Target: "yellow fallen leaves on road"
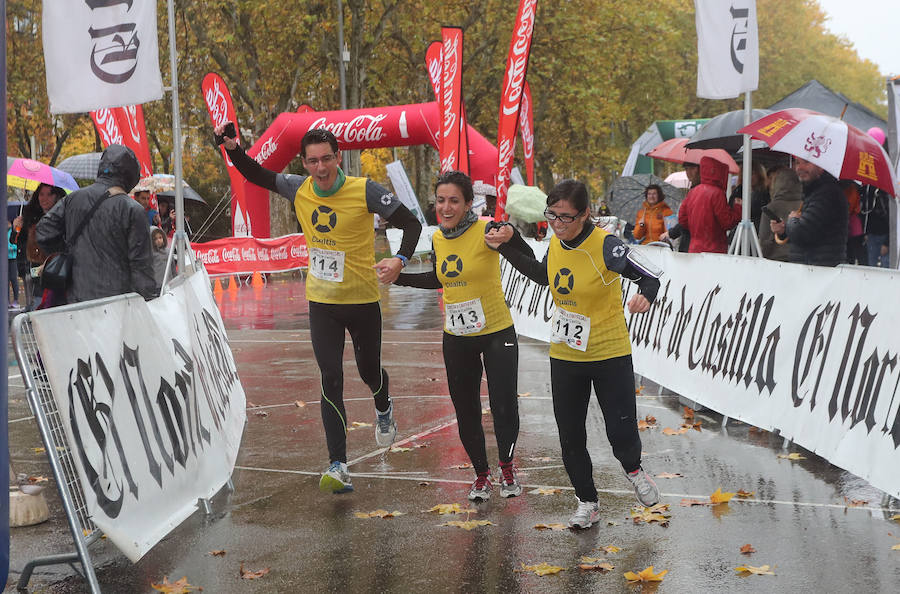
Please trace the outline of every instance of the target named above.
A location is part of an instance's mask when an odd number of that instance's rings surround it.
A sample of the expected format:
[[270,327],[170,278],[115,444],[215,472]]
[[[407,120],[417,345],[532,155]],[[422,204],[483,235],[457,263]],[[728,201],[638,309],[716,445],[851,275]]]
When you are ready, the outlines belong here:
[[715,504],[726,503],[734,497],[735,493],[727,492],[722,492],[720,486],[716,491],[709,496],[711,504]]
[[558,488],[546,488],[540,487],[528,492],[530,494],[543,495],[551,495],[558,494],[562,492],[562,490]]
[[369,518],[391,518],[399,516],[405,513],[394,510],[396,511],[391,512],[381,509],[370,512],[354,512],[354,517],[364,519]]
[[681,473],[677,473],[661,472],[656,475],[657,478],[667,479],[678,478],[683,478],[683,475]]
[[657,427],[657,419],[651,415],[647,415],[645,418],[638,421],[638,429],[643,430]]
[[188,583],[186,576],[174,582],[169,582],[167,576],[164,576],[163,582],[159,584],[153,583],[151,581],[151,586],[154,590],[170,594],[182,594],[197,591],[201,591],[203,587],[194,586]]
[[891,547],[891,550],[900,550],[900,544],[898,544]]
[[373,427],[372,423],[359,422],[353,421],[355,422],[351,422],[350,427],[347,428],[347,431],[353,431],[360,428]]
[[460,464],[451,466],[450,468],[453,469],[468,469],[472,468],[472,464],[470,463],[462,463]]
[[756,552],[756,550],[750,543],[743,545],[740,549],[741,554],[749,555],[755,552]]
[[889,518],[889,520],[896,521],[900,521],[900,514],[895,514]]
[[662,430],[662,434],[672,436],[675,435],[680,435],[685,433],[691,428],[682,426],[680,429],[675,429],[667,427]]
[[467,520],[465,521],[450,521],[440,524],[440,526],[447,526],[458,527],[469,531],[477,527],[491,525],[495,525],[490,520]]
[[743,489],[739,489],[734,495],[740,498],[749,498],[754,496],[756,492],[750,492],[746,491]]
[[803,460],[807,458],[798,453],[792,453],[790,454],[778,454],[776,458],[782,459],[786,459],[794,461],[797,460]]
[[683,406],[683,418],[686,420],[691,421],[694,419],[694,415],[695,411],[689,407],[687,406]]
[[266,575],[271,571],[271,567],[266,567],[257,571],[245,570],[242,561],[240,564],[239,572],[241,579],[252,580],[260,578]]
[[437,513],[442,515],[451,514],[477,513],[477,510],[470,508],[463,508],[459,503],[452,503],[448,504],[439,504],[427,510],[422,511]]
[[654,573],[654,566],[650,566],[637,573],[629,571],[624,573],[624,577],[630,582],[659,582],[663,581],[663,577],[668,573],[668,570],[663,570],[658,573]]
[[680,505],[685,507],[698,506],[703,506],[710,505],[710,502],[699,499],[688,498],[684,498],[680,501]]
[[399,453],[412,451],[413,448],[409,447],[391,447],[389,452],[395,453]]
[[548,530],[563,531],[567,530],[567,526],[561,523],[540,523],[535,525],[534,524],[534,528],[540,530]]
[[742,573],[746,575],[775,575],[774,572],[770,571],[770,565],[764,565],[757,567],[748,565],[746,566],[742,566],[735,568],[735,571]]
[[657,504],[651,507],[635,506],[631,511],[631,516],[634,524],[646,523],[648,524],[655,522],[664,527],[669,523],[670,514],[663,513],[669,510],[669,504]]
[[225,556],[226,552],[226,550],[213,550],[208,553],[212,556]]
[[603,551],[608,554],[614,553],[618,553],[622,549],[618,547],[613,545],[608,545],[606,546],[598,548],[594,550],[597,550]]
[[306,403],[303,401],[297,400],[299,401],[295,401],[294,404],[297,408],[302,408],[306,406]]
[[522,563],[522,571],[532,572],[539,576],[542,576],[556,574],[566,569],[562,567],[551,565],[545,562],[535,565],[526,565]]

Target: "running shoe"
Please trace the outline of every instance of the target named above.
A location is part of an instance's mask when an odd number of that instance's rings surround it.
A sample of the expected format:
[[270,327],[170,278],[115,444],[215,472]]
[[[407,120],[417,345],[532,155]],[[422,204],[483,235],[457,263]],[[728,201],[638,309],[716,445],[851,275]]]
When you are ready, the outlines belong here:
[[522,487],[518,481],[513,463],[511,461],[507,463],[500,463],[500,493],[503,498],[516,497],[522,493]]
[[593,524],[599,520],[600,513],[597,502],[584,502],[576,498],[578,502],[578,506],[575,512],[568,521],[569,528],[582,529],[590,528]]
[[319,485],[320,490],[336,494],[354,491],[346,463],[334,461],[321,477]]
[[387,411],[383,412],[376,411],[375,438],[378,445],[382,447],[388,447],[394,442],[397,432],[397,424],[393,416],[393,404],[391,403]]
[[487,501],[490,497],[492,486],[489,471],[482,472],[484,473],[479,473],[470,490],[467,498],[471,501]]
[[636,496],[641,505],[647,507],[651,507],[659,502],[659,491],[656,484],[649,475],[648,476],[640,466],[637,470],[630,473],[626,473],[627,478],[634,486]]

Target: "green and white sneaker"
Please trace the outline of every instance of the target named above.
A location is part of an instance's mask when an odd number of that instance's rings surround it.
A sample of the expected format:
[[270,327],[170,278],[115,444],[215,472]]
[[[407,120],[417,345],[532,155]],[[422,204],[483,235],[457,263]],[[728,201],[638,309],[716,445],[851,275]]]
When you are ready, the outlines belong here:
[[321,477],[319,485],[320,490],[337,494],[354,491],[346,463],[334,461]]

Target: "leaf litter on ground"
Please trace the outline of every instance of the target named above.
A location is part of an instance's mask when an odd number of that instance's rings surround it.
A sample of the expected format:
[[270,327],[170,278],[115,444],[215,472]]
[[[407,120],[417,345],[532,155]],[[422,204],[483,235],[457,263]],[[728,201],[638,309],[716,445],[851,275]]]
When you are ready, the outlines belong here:
[[151,586],[154,590],[170,594],[184,594],[196,591],[202,591],[202,587],[192,585],[188,583],[186,576],[174,582],[169,582],[167,576],[164,576],[162,583],[158,584],[151,582]]
[[637,573],[629,571],[624,573],[624,578],[630,582],[661,582],[663,578],[668,572],[668,570],[663,570],[658,573],[654,573],[654,566],[650,566]]

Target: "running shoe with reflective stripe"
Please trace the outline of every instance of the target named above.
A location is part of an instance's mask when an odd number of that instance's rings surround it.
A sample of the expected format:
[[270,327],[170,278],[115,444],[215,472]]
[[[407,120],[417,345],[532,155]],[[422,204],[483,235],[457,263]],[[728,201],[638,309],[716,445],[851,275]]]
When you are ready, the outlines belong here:
[[490,497],[492,486],[489,471],[478,474],[476,479],[473,484],[468,495],[468,499],[472,501],[487,501]]
[[354,491],[346,463],[334,461],[321,477],[319,485],[320,490],[337,494]]
[[375,438],[378,445],[382,447],[388,447],[394,442],[397,434],[397,424],[393,416],[393,404],[391,403],[387,411],[379,412],[376,408]]
[[522,488],[518,481],[513,463],[511,461],[507,463],[500,463],[500,493],[503,498],[516,497],[522,493]]
[[599,510],[597,502],[583,502],[575,497],[578,502],[578,506],[574,514],[569,518],[568,525],[570,528],[585,529],[590,527],[599,520]]
[[630,473],[626,473],[628,480],[633,484],[638,501],[645,507],[651,507],[659,502],[659,491],[657,486],[653,480],[640,466],[637,470]]

